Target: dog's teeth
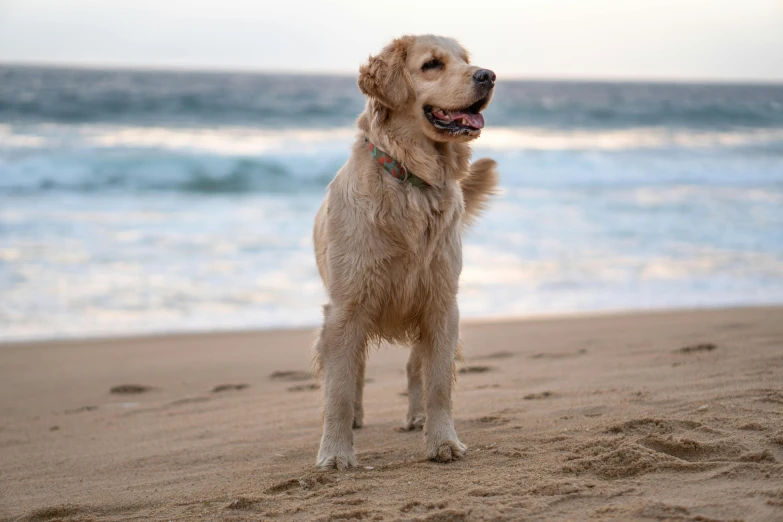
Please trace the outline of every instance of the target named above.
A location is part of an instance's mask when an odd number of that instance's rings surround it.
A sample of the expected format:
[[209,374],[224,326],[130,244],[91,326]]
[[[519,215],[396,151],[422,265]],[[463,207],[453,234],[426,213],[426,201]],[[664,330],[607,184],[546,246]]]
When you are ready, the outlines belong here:
[[466,126],[468,122],[467,123],[467,119],[463,117],[461,120],[461,124]]

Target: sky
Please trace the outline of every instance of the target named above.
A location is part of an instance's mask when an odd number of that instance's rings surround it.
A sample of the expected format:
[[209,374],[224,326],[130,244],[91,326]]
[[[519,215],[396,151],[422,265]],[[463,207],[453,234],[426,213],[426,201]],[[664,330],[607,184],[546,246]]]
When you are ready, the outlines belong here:
[[689,80],[783,82],[783,0],[528,0],[506,1],[480,0],[401,0],[378,2],[365,0],[0,0],[0,62],[177,69],[225,69],[356,74],[360,63],[393,38],[402,34],[433,33],[455,37],[472,52],[473,61],[507,78]]

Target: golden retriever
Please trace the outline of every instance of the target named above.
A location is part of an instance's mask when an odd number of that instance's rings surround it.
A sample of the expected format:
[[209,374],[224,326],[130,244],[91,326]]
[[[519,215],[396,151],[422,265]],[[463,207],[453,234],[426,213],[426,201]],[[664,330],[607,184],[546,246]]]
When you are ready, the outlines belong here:
[[382,340],[407,344],[412,348],[407,366],[409,408],[404,428],[411,430],[424,428],[428,458],[446,463],[463,457],[467,448],[458,438],[453,424],[451,395],[459,338],[458,281],[462,267],[461,231],[479,212],[498,183],[495,161],[485,158],[470,164],[470,141],[479,136],[485,123],[480,111],[487,106],[494,91],[495,73],[470,64],[467,52],[454,39],[427,35],[398,37],[359,69],[358,86],[368,98],[365,110],[357,120],[359,132],[350,157],[331,183],[315,221],[314,240],[317,265],[328,295],[323,324],[315,349],[315,365],[324,382],[324,407],[322,436],[316,466],[341,469],[356,465],[352,429],[362,427],[364,375],[368,344]]

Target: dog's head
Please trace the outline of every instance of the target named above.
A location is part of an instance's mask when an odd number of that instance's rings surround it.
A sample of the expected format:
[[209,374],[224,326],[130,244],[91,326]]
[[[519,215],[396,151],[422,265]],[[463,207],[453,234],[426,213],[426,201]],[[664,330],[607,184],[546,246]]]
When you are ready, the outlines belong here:
[[495,73],[470,64],[467,52],[454,39],[428,35],[424,36],[405,36],[395,40],[360,68],[358,83],[360,90],[374,101],[380,111],[384,111],[391,115],[403,116],[419,123],[424,134],[432,140],[442,142],[453,141],[464,142],[472,140],[479,136],[484,125],[484,119],[480,112],[488,105],[494,90]]

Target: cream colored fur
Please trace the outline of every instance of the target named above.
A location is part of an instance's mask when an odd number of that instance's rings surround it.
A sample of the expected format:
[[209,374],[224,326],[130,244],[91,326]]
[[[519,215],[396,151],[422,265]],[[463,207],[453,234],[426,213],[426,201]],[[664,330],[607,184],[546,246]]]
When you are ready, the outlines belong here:
[[[320,467],[341,469],[356,465],[352,429],[363,426],[362,392],[368,344],[382,339],[411,346],[408,367],[409,411],[404,425],[408,429],[424,428],[428,458],[446,462],[463,457],[467,447],[457,437],[452,418],[451,391],[459,339],[458,281],[462,266],[462,228],[476,216],[497,184],[495,162],[486,158],[469,165],[471,151],[467,143],[479,134],[454,136],[437,129],[423,116],[424,105],[455,109],[469,106],[481,97],[471,78],[478,68],[468,63],[468,55],[455,40],[429,35],[401,37],[360,68],[359,87],[368,97],[366,108],[357,121],[359,131],[349,161],[339,170],[316,217],[314,239],[317,264],[328,294],[328,304],[324,306],[324,321],[315,350],[316,365],[323,378],[324,410],[322,438],[316,464]],[[365,137],[432,186],[422,188],[397,181],[370,156]],[[434,57],[445,63],[439,70],[422,70],[422,64]]]

